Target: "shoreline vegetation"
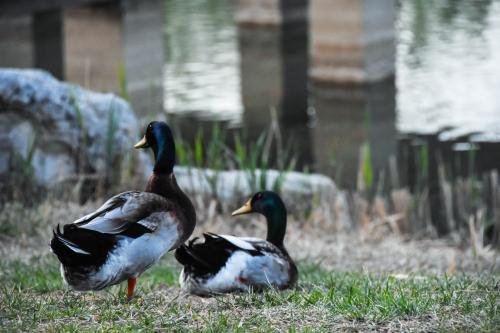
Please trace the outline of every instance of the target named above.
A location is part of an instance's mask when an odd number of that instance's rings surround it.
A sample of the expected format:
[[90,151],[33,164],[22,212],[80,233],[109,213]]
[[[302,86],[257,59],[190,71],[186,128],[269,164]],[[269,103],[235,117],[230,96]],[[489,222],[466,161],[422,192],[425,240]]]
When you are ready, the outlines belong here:
[[[177,280],[180,268],[168,254],[160,263],[144,274],[138,297],[130,303],[123,302],[124,286],[115,286],[104,292],[77,293],[63,286],[56,260],[47,246],[54,225],[67,223],[97,208],[108,195],[143,186],[145,176],[137,173],[134,154],[112,155],[117,129],[117,119],[111,109],[106,124],[105,151],[100,171],[86,169],[89,142],[78,105],[73,104],[80,131],[74,156],[77,173],[50,190],[44,189],[35,182],[33,162],[37,139],[30,140],[25,154],[18,155],[7,178],[0,183],[0,279],[5,282],[0,286],[0,331],[134,331],[138,330],[219,332],[274,331],[303,332],[328,331],[497,331],[500,326],[500,260],[497,249],[500,238],[500,186],[496,170],[480,176],[471,171],[468,177],[453,177],[439,159],[435,160],[437,173],[430,173],[431,154],[424,144],[420,147],[415,160],[415,184],[411,192],[400,177],[395,157],[388,161],[388,170],[376,174],[371,162],[370,142],[366,142],[360,147],[356,189],[347,190],[334,187],[342,176],[340,166],[332,161],[336,176],[326,196],[316,189],[305,190],[298,199],[289,199],[289,225],[285,241],[292,257],[299,262],[300,278],[297,288],[283,292],[269,290],[262,293],[241,294],[204,298],[184,295],[179,289]],[[239,202],[257,189],[272,189],[286,198],[287,185],[296,166],[292,145],[282,138],[276,115],[272,113],[270,127],[252,143],[242,135],[231,136],[222,128],[215,125],[209,135],[200,131],[191,142],[176,132],[178,161],[190,181],[197,184],[187,191],[196,207],[200,225],[193,237],[204,231],[263,237],[265,225],[260,218],[232,219],[228,213],[234,209],[231,199]],[[228,174],[239,177],[246,191],[223,193]],[[441,209],[440,220],[433,215],[436,199]],[[310,170],[304,169],[301,175],[312,176]],[[201,183],[206,185],[204,191],[198,191]]]
[[[472,155],[469,177],[454,177],[441,160],[437,158],[437,175],[430,175],[430,152],[424,144],[419,147],[414,164],[414,178],[411,191],[398,170],[396,158],[389,159],[387,168],[375,173],[371,160],[370,145],[367,141],[360,147],[356,189],[337,189],[338,179],[329,180],[324,176],[312,174],[306,169],[296,173],[296,160],[293,153],[293,145],[284,142],[275,112],[268,130],[263,132],[254,143],[236,133],[231,140],[225,129],[218,125],[214,125],[209,135],[204,135],[200,129],[192,142],[185,139],[174,129],[177,156],[180,174],[190,195],[199,207],[208,206],[213,214],[230,212],[232,204],[261,189],[273,190],[286,198],[288,191],[291,197],[297,193],[302,193],[298,200],[286,203],[296,218],[303,221],[315,220],[328,225],[334,225],[337,230],[360,230],[365,231],[379,229],[400,235],[419,238],[443,236],[461,240],[462,246],[472,245],[477,253],[484,247],[500,247],[500,182],[496,169],[480,176],[474,173]],[[75,175],[62,181],[59,185],[47,191],[37,185],[33,175],[32,159],[35,140],[25,157],[17,156],[12,167],[12,173],[1,185],[0,204],[19,203],[30,206],[37,205],[47,198],[62,198],[81,203],[102,198],[125,189],[140,188],[146,176],[134,171],[134,164],[138,160],[129,154],[122,156],[121,160],[107,159],[102,173],[79,169]],[[76,165],[84,165],[86,142],[84,134],[77,150]],[[110,117],[108,146],[113,140],[114,117]],[[332,168],[342,169],[339,165],[332,162]],[[326,180],[322,187],[320,176]],[[288,180],[288,188],[283,188]]]

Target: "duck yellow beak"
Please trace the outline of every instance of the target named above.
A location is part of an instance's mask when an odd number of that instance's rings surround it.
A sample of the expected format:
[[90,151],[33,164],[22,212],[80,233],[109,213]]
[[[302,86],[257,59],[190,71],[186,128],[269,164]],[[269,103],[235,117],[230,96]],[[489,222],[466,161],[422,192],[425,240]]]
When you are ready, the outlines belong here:
[[242,207],[234,211],[231,215],[234,216],[244,214],[251,213],[252,211],[251,199],[249,199]]
[[149,146],[146,140],[146,136],[142,136],[144,137],[138,142],[134,145],[134,148],[138,149],[143,148],[148,148]]

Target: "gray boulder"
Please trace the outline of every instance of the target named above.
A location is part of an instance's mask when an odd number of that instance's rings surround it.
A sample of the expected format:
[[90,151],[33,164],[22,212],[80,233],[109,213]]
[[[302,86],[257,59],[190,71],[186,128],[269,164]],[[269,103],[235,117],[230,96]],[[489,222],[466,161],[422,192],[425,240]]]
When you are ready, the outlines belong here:
[[[101,175],[110,169],[119,170],[118,164],[135,153],[131,148],[137,138],[138,129],[135,115],[127,102],[111,93],[98,93],[87,90],[75,85],[59,81],[45,71],[38,70],[0,69],[0,178],[8,177],[9,173],[22,166],[29,166],[33,177],[37,184],[49,188],[77,174],[94,174]],[[134,162],[134,170],[142,174],[146,173],[144,169],[148,167],[143,157]]]
[[279,191],[290,212],[303,211],[322,206],[331,207],[336,198],[337,189],[332,179],[320,174],[307,174],[293,171],[285,172],[271,169],[267,170],[219,170],[192,168],[177,165],[174,170],[178,184],[182,189],[191,194],[193,200],[199,197],[216,199],[222,206],[234,209],[240,205],[256,191],[267,189]]

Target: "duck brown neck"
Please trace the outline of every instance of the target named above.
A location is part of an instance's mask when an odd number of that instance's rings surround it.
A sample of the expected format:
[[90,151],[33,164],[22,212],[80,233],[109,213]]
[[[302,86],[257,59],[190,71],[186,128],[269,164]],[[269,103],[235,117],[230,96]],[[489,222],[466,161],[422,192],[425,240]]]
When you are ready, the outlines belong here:
[[184,217],[181,221],[182,221],[181,239],[180,240],[182,244],[193,232],[196,222],[196,213],[191,201],[178,185],[175,177],[173,173],[159,173],[154,170],[149,179],[144,192],[151,192],[162,196],[168,199],[177,205],[183,213]]

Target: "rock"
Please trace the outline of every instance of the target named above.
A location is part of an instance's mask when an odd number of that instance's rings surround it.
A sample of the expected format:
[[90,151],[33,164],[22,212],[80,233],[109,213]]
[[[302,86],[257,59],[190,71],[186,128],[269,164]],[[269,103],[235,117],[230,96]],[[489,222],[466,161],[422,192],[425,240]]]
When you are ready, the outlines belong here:
[[[151,174],[152,164],[150,152],[139,151],[131,149],[138,136],[137,120],[128,103],[115,95],[92,92],[78,86],[58,81],[46,72],[39,70],[0,69],[0,179],[6,179],[15,168],[30,166],[36,184],[49,189],[68,179],[74,179],[75,175],[85,174],[103,176],[107,170],[119,175],[133,165],[138,182],[143,185]],[[323,204],[332,205],[337,190],[331,179],[322,175],[293,172],[282,173],[276,170],[257,171],[219,171],[176,166],[175,172],[179,185],[195,200],[200,197],[218,199],[221,205],[230,208],[236,207],[257,190],[279,188],[283,198],[291,212]]]
[[[318,174],[308,174],[297,172],[281,172],[277,170],[256,170],[254,174],[246,170],[219,171],[208,169],[204,169],[176,166],[174,170],[178,184],[186,192],[204,197],[214,197],[225,207],[236,207],[240,205],[256,191],[264,189],[275,189],[279,187],[279,191],[289,210],[293,212],[323,205],[333,206],[337,192],[336,186],[331,178]],[[280,186],[276,186],[279,181]]]
[[[31,166],[33,177],[37,184],[49,188],[78,173],[103,174],[103,168],[113,166],[113,170],[119,170],[118,163],[131,153],[136,153],[131,148],[137,138],[138,131],[136,118],[128,103],[122,99],[110,93],[98,93],[86,90],[78,86],[59,81],[45,71],[37,70],[0,69],[0,178],[7,177],[9,173],[22,164]],[[144,173],[146,166],[143,158],[134,163],[134,168],[140,173]]]

